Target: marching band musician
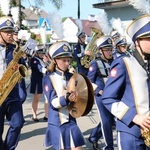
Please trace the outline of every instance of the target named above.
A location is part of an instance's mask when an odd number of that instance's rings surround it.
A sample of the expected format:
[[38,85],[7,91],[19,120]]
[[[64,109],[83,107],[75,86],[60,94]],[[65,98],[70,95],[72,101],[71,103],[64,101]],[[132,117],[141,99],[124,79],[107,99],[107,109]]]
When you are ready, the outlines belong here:
[[120,35],[118,32],[119,31],[114,30],[111,32],[111,37],[114,41],[121,36]]
[[[22,107],[21,95],[20,95],[19,91],[22,90],[18,83],[17,83],[10,93],[7,97],[6,99],[0,107],[0,149],[3,150],[15,150],[15,147],[16,149],[20,137],[20,133],[23,126],[24,122]],[[2,78],[3,75],[7,68],[9,63],[13,60],[13,52],[15,48],[13,44],[12,43],[13,34],[14,30],[14,26],[12,18],[5,16],[4,17],[0,17],[0,77]],[[5,116],[8,121],[9,125],[9,128],[6,135],[5,139],[3,141],[4,122]],[[13,69],[18,69],[17,65],[16,67],[15,65]],[[23,91],[22,94],[24,94]]]
[[113,55],[114,59],[115,59],[121,56],[122,55],[126,54],[127,52],[127,42],[125,36],[122,36],[118,37],[115,41],[115,47],[116,47],[113,53]]
[[48,73],[47,74],[43,79],[43,88],[44,94],[48,100],[49,105],[48,124],[46,132],[45,142],[45,146],[47,147],[51,147],[56,150],[67,150],[65,149],[74,150],[80,150],[82,149],[82,145],[84,145],[84,139],[82,134],[78,126],[77,127],[76,119],[72,117],[69,113],[68,108],[67,108],[70,102],[71,101],[75,101],[76,98],[78,94],[75,90],[70,93],[68,93],[66,87],[69,80],[73,74],[69,72],[68,68],[70,64],[72,56],[71,49],[71,48],[68,42],[64,41],[60,41],[55,43],[49,48],[49,52],[51,59],[52,57],[52,61],[48,69]]
[[[13,37],[14,41],[18,43],[18,44],[25,45],[25,41],[23,41],[23,36],[22,39],[19,39],[18,35],[19,35],[20,28],[16,23],[14,26],[14,30]],[[28,55],[24,53],[23,56],[24,64],[28,70],[29,67],[29,60]]]
[[81,74],[87,75],[88,69],[89,68],[85,68],[81,63],[81,58],[85,55],[84,52],[86,46],[85,42],[86,36],[84,31],[82,30],[78,32],[77,35],[78,39],[78,43],[74,46],[73,56],[77,63],[77,72],[79,73],[83,73]]
[[[21,40],[23,39],[19,39],[18,35],[20,30],[20,28],[16,23],[14,26],[14,30],[13,37],[14,41],[18,43],[19,44],[24,45],[25,43],[26,42]],[[24,53],[23,56],[25,64],[23,64],[27,67],[25,68],[29,68],[29,60],[27,54]]]
[[111,37],[113,42],[114,50],[116,47],[116,43],[115,45],[116,38],[117,40],[120,36],[120,33],[119,35],[118,31],[115,30],[111,32]]
[[[37,116],[37,113],[38,103],[40,99],[41,94],[43,94],[42,80],[44,75],[46,74],[47,70],[46,62],[43,61],[43,59],[45,56],[44,45],[40,45],[40,44],[34,49],[36,49],[36,53],[34,57],[32,57],[30,62],[31,70],[31,80],[30,93],[34,94],[33,95],[32,108],[32,113],[33,115],[31,119],[35,122],[39,122],[39,120]],[[45,115],[43,119],[46,121],[47,119],[47,112],[48,104],[45,98]],[[45,58],[44,60],[46,60]]]
[[[24,103],[26,99],[27,95],[26,87],[25,78],[21,78],[23,79],[20,79],[19,85],[23,90],[23,94],[21,89],[20,94],[20,95],[22,99],[22,103]],[[13,43],[16,42],[19,46],[20,42],[20,41],[18,37],[18,34],[20,30],[19,26],[16,24],[14,24],[13,41],[14,39]],[[22,63],[27,69],[28,67],[28,61],[27,56],[26,59],[25,58],[25,57],[23,57],[20,61],[21,65]],[[23,56],[26,56],[26,54],[24,52]]]
[[148,83],[150,78],[149,73],[149,63],[146,63],[146,61],[149,62],[150,56],[150,15],[144,15],[134,20],[127,28],[127,33],[131,38],[135,45],[136,51],[138,52],[145,63],[145,67],[141,65],[140,61],[131,55],[123,55],[119,59],[115,59],[111,65],[111,69],[109,77],[104,88],[102,98],[102,102],[104,105],[117,119],[116,127],[117,131],[117,142],[118,150],[125,150],[129,149],[138,150],[144,150],[149,149],[144,142],[144,132],[147,136],[148,144],[150,144],[149,136],[150,134],[150,108],[149,110],[150,105],[149,92]]
[[17,42],[18,42],[19,45],[19,41],[18,34],[20,29],[18,25],[15,24],[14,27],[13,39]]
[[113,57],[112,52],[113,54],[113,48],[111,36],[108,36],[104,35],[106,36],[101,36],[96,42],[99,49],[100,57],[99,57],[91,62],[87,76],[90,80],[92,83],[94,91],[95,99],[96,100],[95,103],[97,107],[101,122],[93,129],[89,137],[89,140],[93,145],[94,150],[98,150],[100,149],[98,146],[98,140],[101,138],[102,134],[105,142],[105,146],[104,149],[107,150],[113,150],[113,142],[112,127],[113,121],[112,123],[113,118],[112,114],[104,107],[101,101],[101,98],[105,84],[106,81],[109,74],[110,66],[111,62],[113,61]]

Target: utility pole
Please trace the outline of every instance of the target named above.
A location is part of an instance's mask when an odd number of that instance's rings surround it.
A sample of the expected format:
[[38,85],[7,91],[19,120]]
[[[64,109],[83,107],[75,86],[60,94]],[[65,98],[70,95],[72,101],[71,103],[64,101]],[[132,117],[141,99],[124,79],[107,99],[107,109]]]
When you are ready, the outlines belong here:
[[80,0],[78,0],[78,19],[80,19]]
[[19,27],[21,30],[21,0],[18,0],[19,13]]

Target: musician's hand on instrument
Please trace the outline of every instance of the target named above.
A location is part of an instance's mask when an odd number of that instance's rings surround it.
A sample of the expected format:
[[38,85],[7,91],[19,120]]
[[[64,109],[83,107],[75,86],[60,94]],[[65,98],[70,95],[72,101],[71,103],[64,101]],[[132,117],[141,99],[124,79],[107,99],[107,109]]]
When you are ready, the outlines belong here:
[[84,52],[86,56],[87,55],[91,56],[92,54],[92,52],[90,51],[86,51]]
[[13,70],[16,71],[18,70],[19,66],[19,64],[15,64],[13,67]]
[[69,96],[68,98],[70,102],[75,102],[77,98],[78,94],[76,91],[72,91]]
[[146,132],[148,132],[150,129],[150,116],[146,116],[136,115],[133,120],[134,123],[138,125]]

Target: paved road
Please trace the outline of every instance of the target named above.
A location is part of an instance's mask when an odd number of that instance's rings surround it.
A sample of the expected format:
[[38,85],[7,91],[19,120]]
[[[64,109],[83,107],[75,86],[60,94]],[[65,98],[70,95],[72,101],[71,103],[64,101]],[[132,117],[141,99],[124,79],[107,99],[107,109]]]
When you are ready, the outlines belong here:
[[[43,121],[44,113],[44,100],[43,95],[41,98],[39,103],[38,112],[38,117],[40,120],[41,121],[36,123],[31,120],[32,113],[31,110],[32,95],[28,92],[28,96],[25,103],[24,102],[23,107],[25,122],[24,127],[23,127],[20,139],[20,141],[16,150],[44,150],[44,148],[43,144],[45,132],[47,124],[47,122]],[[86,145],[82,148],[85,150],[92,150],[92,146],[91,145],[88,141],[89,134],[94,127],[96,126],[99,121],[99,117],[98,117],[96,109],[94,104],[92,111],[91,111],[87,116],[81,117],[77,119],[78,124],[84,136],[86,143]],[[99,146],[102,147],[103,147],[104,143],[102,137],[99,141]],[[8,128],[8,123],[6,120],[5,124],[5,128],[4,137]],[[114,133],[114,143],[116,143],[115,134],[115,130]],[[27,79],[27,83],[29,83],[28,77]],[[117,150],[116,147],[115,149]]]

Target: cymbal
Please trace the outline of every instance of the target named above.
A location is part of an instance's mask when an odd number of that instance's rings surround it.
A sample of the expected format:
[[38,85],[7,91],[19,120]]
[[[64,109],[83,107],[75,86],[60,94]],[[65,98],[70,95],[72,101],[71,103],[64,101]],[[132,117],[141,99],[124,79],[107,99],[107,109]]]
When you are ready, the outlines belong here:
[[88,101],[87,105],[86,110],[85,110],[83,115],[81,116],[84,116],[88,114],[91,110],[93,106],[94,102],[94,92],[93,87],[90,81],[87,77],[88,76],[86,76],[83,74],[81,74],[84,78],[87,84],[88,90],[88,99],[87,103]]
[[[79,94],[78,95],[75,102],[70,102],[70,106],[69,104],[68,108],[70,115],[74,117],[75,118],[77,118],[85,115],[89,113],[89,112],[92,108],[94,100],[94,94],[92,94],[93,92],[93,88],[91,89],[92,86],[88,78],[85,76],[81,74],[75,73],[70,79],[68,83],[67,88],[68,92],[75,91]],[[89,101],[89,97],[91,102],[87,102]]]

